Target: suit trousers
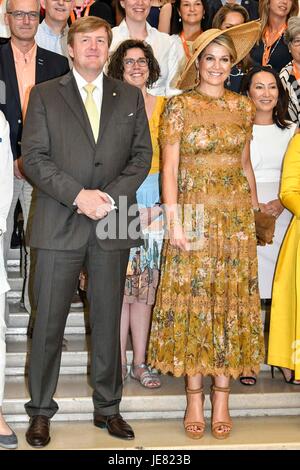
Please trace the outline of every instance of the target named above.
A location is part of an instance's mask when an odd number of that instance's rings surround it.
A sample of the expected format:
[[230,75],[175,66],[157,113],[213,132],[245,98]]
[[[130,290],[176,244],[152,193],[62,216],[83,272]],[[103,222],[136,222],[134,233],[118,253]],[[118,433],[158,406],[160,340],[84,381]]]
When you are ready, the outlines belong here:
[[57,412],[58,406],[53,398],[57,385],[61,360],[63,336],[72,298],[77,285],[80,271],[84,264],[88,273],[88,289],[87,296],[89,303],[89,307],[91,334],[91,382],[93,389],[93,401],[95,410],[104,415],[118,414],[122,393],[122,381],[120,347],[120,319],[129,250],[111,251],[103,251],[97,243],[95,234],[93,229],[88,244],[78,250],[63,251],[36,249],[36,265],[34,287],[34,299],[37,310],[33,334],[29,366],[29,387],[31,400],[24,405],[29,416],[44,415],[50,418]]

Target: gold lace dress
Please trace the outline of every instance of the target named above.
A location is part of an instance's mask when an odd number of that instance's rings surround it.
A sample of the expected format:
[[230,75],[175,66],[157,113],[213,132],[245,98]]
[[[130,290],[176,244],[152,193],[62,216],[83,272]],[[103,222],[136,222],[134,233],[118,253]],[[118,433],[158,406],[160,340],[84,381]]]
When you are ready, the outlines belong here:
[[264,357],[264,347],[258,286],[255,227],[249,186],[242,169],[241,156],[245,144],[251,137],[254,108],[249,99],[226,90],[221,98],[212,98],[194,90],[172,98],[168,102],[163,116],[161,132],[161,144],[180,142],[180,160],[178,174],[178,204],[192,206],[191,241],[199,240],[192,251],[184,252],[165,241],[162,256],[161,279],[157,294],[148,353],[148,362],[165,373],[171,372],[176,376],[201,374],[223,375],[236,377],[258,372]]

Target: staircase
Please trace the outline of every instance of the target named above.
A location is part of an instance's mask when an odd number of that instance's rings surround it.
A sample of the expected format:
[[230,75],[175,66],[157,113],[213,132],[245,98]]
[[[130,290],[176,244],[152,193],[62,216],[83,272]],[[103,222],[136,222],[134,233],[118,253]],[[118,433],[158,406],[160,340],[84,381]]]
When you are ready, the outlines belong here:
[[[92,392],[87,373],[89,365],[89,335],[85,334],[88,319],[86,313],[79,309],[71,309],[68,319],[65,332],[66,343],[63,349],[61,371],[56,395],[56,399],[59,405],[59,411],[52,420],[59,421],[84,421],[91,420],[93,409],[91,396]],[[22,279],[20,273],[19,250],[10,250],[8,269],[8,274],[11,290],[8,294],[9,302],[9,314],[7,334],[7,358],[5,399],[3,405],[3,410],[9,422],[19,423],[27,422],[28,418],[24,410],[24,404],[29,398],[26,382],[26,370],[28,361],[30,345],[26,335],[29,316],[19,305],[22,287]],[[262,364],[262,370],[256,386],[248,387],[242,385],[237,381],[232,383],[232,393],[230,399],[231,416],[242,417],[249,416],[253,417],[293,415],[300,415],[300,387],[289,385],[283,382],[279,373],[272,381],[269,366]],[[153,391],[144,388],[135,380],[128,378],[125,384],[121,410],[125,418],[137,420],[160,420],[183,417],[185,407],[184,382],[182,378],[174,378],[170,376],[162,376],[162,388]],[[209,400],[205,400],[205,415],[210,416],[210,407]],[[209,380],[207,380],[205,394],[209,392]],[[128,351],[128,363],[131,363],[131,352]]]

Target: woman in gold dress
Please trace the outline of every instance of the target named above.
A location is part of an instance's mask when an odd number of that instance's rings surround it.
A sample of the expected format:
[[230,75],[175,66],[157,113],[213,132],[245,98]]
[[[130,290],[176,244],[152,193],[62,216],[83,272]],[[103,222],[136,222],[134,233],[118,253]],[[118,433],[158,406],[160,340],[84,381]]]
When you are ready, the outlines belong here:
[[205,32],[194,42],[194,52],[183,73],[179,86],[188,91],[168,101],[162,120],[161,139],[163,156],[162,191],[169,236],[163,247],[161,277],[154,310],[148,356],[149,362],[163,372],[186,377],[187,407],[184,422],[186,434],[195,439],[203,437],[205,426],[203,411],[203,376],[210,375],[214,378],[211,390],[212,414],[211,430],[216,439],[228,438],[232,427],[228,407],[230,377],[237,378],[241,374],[257,373],[264,356],[263,337],[258,289],[256,243],[253,208],[259,210],[254,177],[249,154],[249,147],[255,110],[251,100],[224,89],[224,85],[232,66],[247,54],[257,39],[259,32],[259,23],[252,22],[222,31],[214,28]]

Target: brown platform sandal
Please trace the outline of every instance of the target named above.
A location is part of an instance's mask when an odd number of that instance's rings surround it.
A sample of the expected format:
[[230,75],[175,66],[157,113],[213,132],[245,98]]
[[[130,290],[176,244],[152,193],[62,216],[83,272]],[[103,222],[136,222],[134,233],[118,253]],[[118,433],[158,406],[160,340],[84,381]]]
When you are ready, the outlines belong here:
[[[219,392],[228,393],[230,392],[230,388],[218,387],[212,384],[211,388],[211,392],[210,397],[212,410],[211,425],[211,430],[212,434],[215,438],[220,440],[228,438],[232,429],[232,422],[231,418],[228,422],[223,421],[213,422],[213,392]],[[219,429],[223,427],[229,428],[226,430],[221,430]]]
[[[205,429],[205,421],[203,422],[191,422],[185,421],[185,417],[184,420],[184,426],[186,435],[190,438],[195,439],[199,439],[203,437]],[[205,398],[205,396],[203,392],[203,386],[202,388],[196,389],[192,389],[186,388],[187,402],[188,400],[188,396],[192,394],[201,394],[202,403],[202,407],[203,407]],[[190,430],[187,428],[192,427],[192,426],[198,428],[194,431]]]

